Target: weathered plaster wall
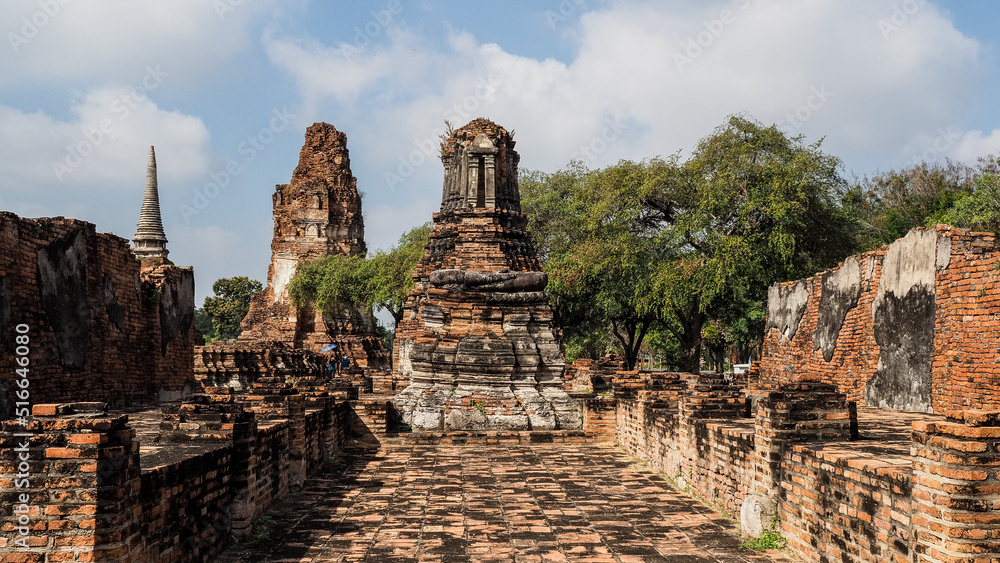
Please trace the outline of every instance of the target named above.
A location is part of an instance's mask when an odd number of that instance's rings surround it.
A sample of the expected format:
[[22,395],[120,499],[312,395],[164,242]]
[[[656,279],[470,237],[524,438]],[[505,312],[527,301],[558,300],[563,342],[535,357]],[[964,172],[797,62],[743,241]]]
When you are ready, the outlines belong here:
[[[1000,358],[1000,297],[995,283],[1000,263],[994,236],[941,226],[934,229],[917,229],[883,249],[848,258],[841,266],[806,279],[777,285],[770,289],[764,356],[761,363],[761,379],[766,382],[791,381],[806,375],[838,386],[850,399],[873,406],[923,412],[939,412],[951,407],[1000,408],[1000,384],[996,383]],[[809,288],[805,303],[802,288]],[[794,321],[800,309],[802,319]]]
[[768,303],[767,330],[775,329],[784,337],[790,339],[794,338],[806,308],[811,289],[811,280],[801,280],[790,285],[776,285],[769,288]]
[[848,257],[839,270],[822,275],[822,293],[818,312],[817,327],[813,335],[813,343],[815,348],[823,351],[824,361],[831,361],[843,325],[849,311],[857,306],[861,287],[861,270],[859,262],[853,257]]
[[181,396],[193,384],[193,322],[194,279],[192,269],[167,266],[143,273],[126,240],[108,233],[97,233],[93,224],[64,218],[24,219],[10,213],[0,213],[0,351],[0,418],[9,416],[13,390],[9,380],[15,375],[14,350],[17,325],[27,325],[30,368],[29,385],[31,403],[66,401],[103,401],[115,406],[146,404]]

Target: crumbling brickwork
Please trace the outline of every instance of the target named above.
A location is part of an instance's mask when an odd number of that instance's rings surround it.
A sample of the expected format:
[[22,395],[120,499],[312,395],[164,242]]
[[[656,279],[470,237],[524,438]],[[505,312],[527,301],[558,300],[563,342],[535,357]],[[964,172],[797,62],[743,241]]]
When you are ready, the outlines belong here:
[[315,123],[307,129],[298,164],[289,184],[278,185],[273,195],[274,233],[266,289],[253,298],[250,309],[242,324],[241,340],[282,342],[292,347],[317,351],[330,344],[337,344],[336,357],[348,357],[355,366],[377,368],[387,364],[388,356],[375,333],[375,318],[362,306],[345,306],[340,314],[331,316],[310,307],[297,309],[288,297],[287,286],[300,264],[328,255],[363,256],[367,252],[360,196],[351,170],[346,135],[329,124]]
[[768,318],[760,376],[762,381],[792,381],[807,373],[837,387],[860,404],[914,411],[941,413],[950,408],[1000,408],[1000,273],[1000,256],[994,235],[941,226],[931,229],[915,229],[903,238],[878,250],[849,258],[838,267],[809,278],[772,286],[768,307]]
[[145,405],[182,396],[193,389],[193,323],[194,279],[192,269],[167,265],[144,271],[125,239],[106,233],[97,233],[93,223],[61,218],[25,219],[0,211],[0,419],[10,416],[14,390],[16,329],[20,324],[28,338],[31,402],[74,401],[102,401],[117,406]]
[[520,199],[517,184],[517,154],[509,131],[482,117],[455,131],[443,144],[444,182],[441,210],[434,214],[434,227],[424,255],[413,274],[416,287],[407,298],[395,342],[398,373],[412,382],[394,401],[405,421],[420,430],[466,429],[544,430],[581,428],[582,422],[579,408],[561,388],[564,359],[545,291],[547,280],[526,229],[527,217],[520,213]]
[[567,392],[576,393],[600,393],[608,390],[616,373],[625,369],[623,360],[614,353],[610,353],[595,361],[595,360],[580,358],[566,366],[564,374],[564,388]]
[[27,429],[15,420],[0,421],[0,504],[26,508],[21,514],[8,511],[0,516],[0,560],[39,563],[46,561],[84,561],[130,563],[206,563],[214,560],[237,537],[250,533],[252,521],[285,495],[308,468],[314,468],[345,446],[348,406],[345,402],[319,398],[306,406],[291,393],[281,398],[287,404],[281,417],[257,415],[226,388],[209,388],[210,394],[194,394],[178,402],[164,406],[156,452],[144,453],[128,415],[109,414],[104,403],[35,404]]
[[[704,376],[689,380],[689,390],[675,374],[623,372],[612,382],[617,404],[616,440],[627,452],[644,460],[686,489],[729,513],[739,514],[744,531],[754,535],[776,523],[791,550],[803,561],[822,563],[831,561],[884,563],[937,562],[970,563],[995,560],[1000,548],[995,502],[997,452],[1000,445],[1000,411],[949,410],[946,417],[869,408],[856,410],[831,384],[808,381],[777,383],[760,393],[752,416],[721,407],[747,391]],[[856,440],[859,424],[867,440]]]
[[215,387],[226,386],[237,391],[247,391],[261,378],[277,378],[302,388],[328,383],[331,378],[327,371],[323,355],[305,350],[289,348],[282,343],[266,342],[217,342],[207,346],[197,346],[194,350],[195,378],[202,387]]

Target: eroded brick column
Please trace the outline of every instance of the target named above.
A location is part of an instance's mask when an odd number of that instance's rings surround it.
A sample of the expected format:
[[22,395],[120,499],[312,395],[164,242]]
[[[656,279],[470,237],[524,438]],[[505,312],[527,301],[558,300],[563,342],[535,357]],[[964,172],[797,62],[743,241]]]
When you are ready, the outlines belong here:
[[281,377],[262,377],[255,383],[246,398],[247,410],[254,413],[260,418],[274,420],[286,418],[289,422],[290,439],[288,444],[289,464],[289,483],[296,487],[301,486],[305,481],[307,470],[305,427],[305,397]]
[[754,446],[756,451],[757,467],[755,475],[757,493],[771,496],[778,491],[782,480],[781,465],[787,444],[801,442],[850,440],[852,425],[856,427],[856,411],[852,409],[844,394],[837,391],[834,385],[815,382],[782,383],[777,390],[765,391],[757,403]]
[[947,411],[948,422],[917,421],[913,423],[913,482],[912,523],[915,539],[915,562],[920,563],[938,562],[959,563],[1000,560],[1000,411],[965,411]]
[[703,373],[698,375],[691,389],[691,393],[680,399],[679,411],[682,420],[706,419],[725,419],[740,418],[746,416],[746,406],[747,400],[742,388],[727,383],[721,374],[713,373]]
[[258,487],[257,472],[254,466],[256,445],[257,424],[251,413],[244,413],[238,421],[234,422],[232,429],[233,448],[232,471],[233,507],[231,511],[232,523],[231,531],[235,537],[243,537],[250,533],[252,525],[252,519],[258,514],[257,505]]
[[[33,417],[26,428],[13,420],[0,422],[0,485],[3,506],[12,508],[1,516],[0,559],[9,563],[59,561],[126,562],[142,560],[141,541],[136,523],[140,484],[139,445],[127,423],[127,416],[106,416],[104,403],[77,403],[73,404],[41,404],[33,406]],[[25,521],[27,530],[19,529]]]

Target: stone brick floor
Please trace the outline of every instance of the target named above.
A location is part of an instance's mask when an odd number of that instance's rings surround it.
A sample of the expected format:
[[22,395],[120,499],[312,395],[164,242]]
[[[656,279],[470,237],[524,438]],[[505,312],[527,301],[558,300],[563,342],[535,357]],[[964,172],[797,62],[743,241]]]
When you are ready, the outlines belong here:
[[350,450],[271,511],[270,539],[237,545],[221,557],[221,563],[266,562],[418,562],[531,562],[554,561],[607,562],[737,562],[785,560],[739,549],[736,526],[685,495],[677,493],[655,472],[637,464],[611,445],[584,443],[576,444],[448,446],[386,445],[377,450]]

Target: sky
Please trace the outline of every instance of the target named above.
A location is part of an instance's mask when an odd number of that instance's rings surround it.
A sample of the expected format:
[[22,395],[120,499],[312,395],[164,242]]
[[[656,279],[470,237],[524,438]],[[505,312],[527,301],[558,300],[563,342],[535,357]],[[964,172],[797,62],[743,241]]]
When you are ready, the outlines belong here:
[[996,29],[1000,28],[1000,6],[993,0],[515,0],[499,3],[387,0],[349,2],[309,0],[3,0],[0,15],[0,209],[28,217],[74,216],[130,240],[134,234],[142,201],[148,146],[156,146],[161,211],[172,262],[195,267],[197,305],[210,295],[215,279],[243,275],[265,282],[273,227],[271,193],[291,178],[308,124],[324,120],[346,133],[353,172],[362,198],[369,251],[392,246],[404,232],[429,220],[439,206],[443,171],[436,148],[446,120],[457,127],[484,116],[515,132],[521,168],[553,172],[578,159],[593,169],[628,160],[689,153],[734,113],[772,124],[842,159],[844,177],[860,177],[924,161],[965,160],[1000,152],[1000,67]]

